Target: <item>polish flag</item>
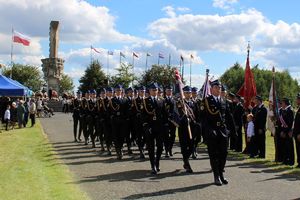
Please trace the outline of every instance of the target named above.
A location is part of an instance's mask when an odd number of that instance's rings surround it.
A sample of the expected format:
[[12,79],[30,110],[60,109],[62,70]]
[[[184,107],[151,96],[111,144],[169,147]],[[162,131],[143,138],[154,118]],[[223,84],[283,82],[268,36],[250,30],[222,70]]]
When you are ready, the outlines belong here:
[[139,55],[137,53],[133,52],[133,56],[137,58],[139,58]]
[[13,31],[13,42],[20,43],[24,45],[25,46],[29,46],[30,44],[30,38],[27,36],[20,33],[16,31]]

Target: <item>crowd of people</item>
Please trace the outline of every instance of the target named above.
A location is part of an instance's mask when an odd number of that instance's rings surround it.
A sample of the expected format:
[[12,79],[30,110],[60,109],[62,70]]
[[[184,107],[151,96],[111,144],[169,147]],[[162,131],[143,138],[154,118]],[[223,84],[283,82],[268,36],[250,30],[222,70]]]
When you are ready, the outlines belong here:
[[[249,154],[250,158],[258,157],[265,158],[266,154],[266,127],[268,115],[268,109],[264,106],[262,97],[256,96],[253,100],[253,107],[243,108],[243,98],[236,94],[226,92],[226,88],[217,80],[211,83],[211,95],[203,98],[197,87],[184,86],[183,91],[183,98],[174,95],[173,87],[169,86],[163,89],[153,82],[148,88],[143,86],[125,89],[119,84],[114,87],[101,88],[98,93],[94,90],[87,91],[83,96],[80,91],[72,101],[73,119],[74,123],[73,132],[75,142],[80,142],[82,134],[86,146],[90,141],[93,148],[97,147],[95,141],[99,140],[101,150],[112,156],[116,155],[117,159],[122,159],[125,145],[127,146],[127,154],[132,155],[132,145],[137,145],[141,159],[145,158],[145,152],[146,148],[150,159],[151,173],[156,175],[160,170],[160,159],[164,151],[165,157],[172,157],[174,144],[177,130],[183,161],[183,167],[187,173],[194,173],[188,159],[197,159],[197,147],[200,142],[207,144],[215,185],[228,184],[228,180],[223,176],[228,149]],[[300,163],[299,157],[300,129],[300,111],[298,110],[295,119],[290,105],[290,101],[286,98],[281,101],[280,115],[276,123],[275,145],[276,151],[282,156],[277,161],[290,165],[294,164],[292,152],[295,137],[298,156],[298,168]],[[243,129],[245,133],[246,146],[243,150]],[[300,104],[300,93],[297,98],[298,107]],[[116,154],[111,153],[114,146]]]
[[45,110],[47,110],[53,114],[53,110],[47,107],[47,103],[46,99],[40,97],[34,98],[26,98],[24,101],[23,98],[16,98],[6,97],[4,96],[0,98],[0,105],[1,121],[3,126],[6,131],[16,128],[16,127],[21,128],[27,127],[30,118],[31,123],[30,126],[32,127],[35,125],[36,117],[41,117],[42,115],[41,113]]

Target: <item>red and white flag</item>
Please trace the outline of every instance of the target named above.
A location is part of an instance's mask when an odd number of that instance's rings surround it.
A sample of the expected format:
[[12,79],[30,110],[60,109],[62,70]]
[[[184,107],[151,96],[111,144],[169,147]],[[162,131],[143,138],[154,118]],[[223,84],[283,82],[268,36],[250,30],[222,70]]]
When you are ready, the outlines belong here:
[[95,47],[91,46],[91,49],[97,53],[100,54],[101,52],[97,49]]
[[24,45],[25,46],[29,46],[30,44],[30,38],[27,36],[16,31],[13,31],[13,42],[20,43]]

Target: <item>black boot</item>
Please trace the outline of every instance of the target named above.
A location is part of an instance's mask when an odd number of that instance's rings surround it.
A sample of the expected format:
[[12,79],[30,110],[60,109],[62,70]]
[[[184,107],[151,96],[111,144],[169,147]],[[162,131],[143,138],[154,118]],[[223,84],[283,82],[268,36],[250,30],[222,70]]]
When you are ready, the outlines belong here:
[[193,173],[193,171],[191,167],[188,159],[184,159],[184,163],[183,167],[186,171],[188,173]]
[[157,172],[160,172],[160,163],[159,159],[156,159],[155,165],[156,167]]
[[220,179],[223,184],[228,184],[228,181],[225,177],[224,179],[223,173],[224,172],[220,173]]
[[128,155],[132,155],[133,153],[130,147],[128,147]]
[[172,147],[169,151],[170,158],[171,157],[173,157]]
[[157,174],[157,170],[154,160],[152,160],[154,161],[150,160],[151,166],[151,174],[156,175]]

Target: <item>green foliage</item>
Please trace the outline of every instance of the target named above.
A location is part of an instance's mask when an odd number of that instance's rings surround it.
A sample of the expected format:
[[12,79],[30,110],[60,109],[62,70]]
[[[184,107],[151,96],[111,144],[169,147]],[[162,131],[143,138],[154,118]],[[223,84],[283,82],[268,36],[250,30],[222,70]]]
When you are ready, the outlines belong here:
[[175,77],[174,72],[175,68],[168,65],[153,65],[152,68],[144,72],[140,80],[139,79],[139,84],[143,85],[147,85],[152,82],[156,82],[160,85],[164,87],[171,84],[175,83]]
[[122,84],[125,88],[129,87],[129,86],[136,78],[132,72],[133,66],[130,64],[121,63],[121,65],[120,67],[116,69],[118,71],[116,75],[112,76],[110,81],[110,85]]
[[79,90],[83,92],[87,92],[87,91],[92,89],[96,89],[100,87],[106,87],[107,85],[107,78],[104,72],[103,72],[101,64],[96,60],[89,64],[89,65],[85,71],[85,74],[81,77],[79,81],[80,83]]
[[[12,79],[17,81],[34,91],[39,91],[42,86],[44,82],[41,71],[39,69],[37,66],[27,65],[17,64],[13,64],[12,71]],[[11,68],[4,68],[2,72],[2,74],[8,77],[10,77],[11,72]]]
[[[279,98],[287,97],[293,99],[294,99],[296,95],[300,88],[298,82],[292,78],[288,71],[284,71],[280,72],[275,72],[275,82],[277,93]],[[239,90],[242,85],[244,81],[244,75],[245,71],[243,67],[238,63],[236,63],[222,75],[220,79],[221,79],[222,83],[226,84],[229,90],[230,91],[235,93]],[[261,95],[264,99],[268,99],[272,80],[272,71],[258,68],[258,65],[255,65],[252,69],[254,76],[256,84],[257,90],[257,94]]]
[[67,92],[69,93],[73,91],[74,87],[73,81],[71,77],[70,78],[67,74],[63,74],[62,77],[61,82],[60,80],[59,91],[62,95],[62,93]]

